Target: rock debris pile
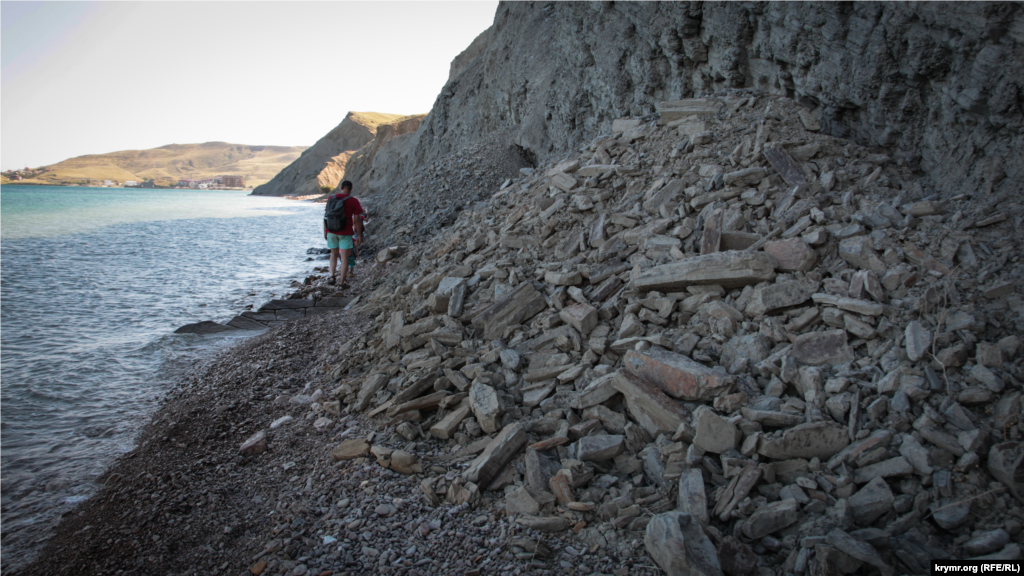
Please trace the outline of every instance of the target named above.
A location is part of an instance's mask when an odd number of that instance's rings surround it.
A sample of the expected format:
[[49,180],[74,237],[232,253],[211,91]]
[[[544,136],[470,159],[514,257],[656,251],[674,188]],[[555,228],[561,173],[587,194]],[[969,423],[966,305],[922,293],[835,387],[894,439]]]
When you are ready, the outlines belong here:
[[[1021,418],[1023,302],[1019,294],[1022,212],[1019,200],[967,189],[955,197],[929,196],[912,173],[885,156],[818,133],[816,121],[791,100],[732,90],[709,98],[661,103],[657,118],[617,120],[613,130],[567,158],[508,180],[487,200],[470,206],[428,243],[385,247],[376,258],[390,273],[354,310],[377,319],[377,326],[351,345],[327,373],[336,386],[313,411],[361,413],[380,422],[382,434],[340,443],[331,454],[336,461],[370,462],[421,479],[419,497],[432,507],[473,508],[498,520],[513,555],[538,561],[557,533],[582,540],[575,566],[598,566],[601,557],[635,558],[644,551],[668,574],[746,574],[925,573],[934,558],[1020,559],[1024,507],[1024,436]],[[501,557],[480,557],[480,570],[500,571]]]

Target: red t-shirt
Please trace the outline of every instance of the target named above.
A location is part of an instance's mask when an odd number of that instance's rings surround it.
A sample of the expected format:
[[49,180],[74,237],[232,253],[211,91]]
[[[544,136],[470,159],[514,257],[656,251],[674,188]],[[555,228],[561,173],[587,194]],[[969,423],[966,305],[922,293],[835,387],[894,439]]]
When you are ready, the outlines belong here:
[[[350,195],[336,194],[329,197],[328,201],[332,198],[344,199],[346,211],[348,217],[346,227],[340,231],[326,230],[331,233],[344,236],[352,236],[354,233],[352,218],[354,216],[363,214],[363,210],[357,198]],[[325,210],[326,213],[326,205]]]

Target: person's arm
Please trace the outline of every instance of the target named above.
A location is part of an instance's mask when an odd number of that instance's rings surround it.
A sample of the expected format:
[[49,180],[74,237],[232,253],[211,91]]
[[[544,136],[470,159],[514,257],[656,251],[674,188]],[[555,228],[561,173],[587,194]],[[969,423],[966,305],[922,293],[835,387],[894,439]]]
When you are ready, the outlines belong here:
[[363,226],[362,220],[357,214],[353,219],[353,224],[354,230],[356,234],[353,240],[355,245],[358,246],[362,244],[364,231]]

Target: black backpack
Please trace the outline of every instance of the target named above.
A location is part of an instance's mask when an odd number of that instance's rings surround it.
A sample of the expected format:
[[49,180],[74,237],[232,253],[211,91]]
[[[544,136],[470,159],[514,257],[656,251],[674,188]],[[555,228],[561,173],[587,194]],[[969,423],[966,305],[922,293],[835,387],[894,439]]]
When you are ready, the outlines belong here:
[[333,232],[342,231],[348,224],[349,216],[346,212],[345,201],[352,196],[340,198],[333,194],[328,201],[324,219],[326,230]]

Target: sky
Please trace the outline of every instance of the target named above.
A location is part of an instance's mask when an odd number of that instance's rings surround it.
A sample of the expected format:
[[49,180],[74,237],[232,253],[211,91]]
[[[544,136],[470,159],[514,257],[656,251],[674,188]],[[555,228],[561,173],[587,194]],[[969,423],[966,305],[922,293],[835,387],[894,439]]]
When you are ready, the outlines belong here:
[[428,112],[448,77],[450,62],[493,22],[497,1],[428,2],[252,2],[23,2],[1,1],[0,16],[0,170],[48,165],[80,155],[214,141],[253,145],[310,146],[341,122],[348,110],[411,114]]

